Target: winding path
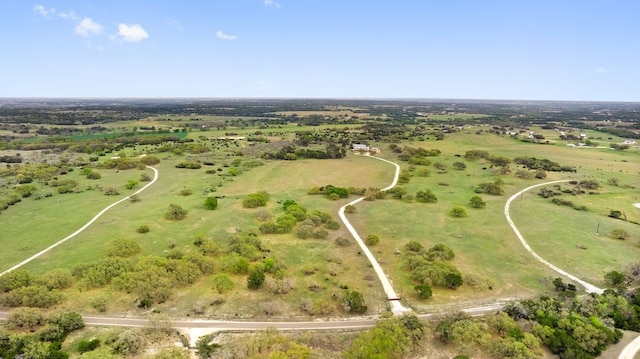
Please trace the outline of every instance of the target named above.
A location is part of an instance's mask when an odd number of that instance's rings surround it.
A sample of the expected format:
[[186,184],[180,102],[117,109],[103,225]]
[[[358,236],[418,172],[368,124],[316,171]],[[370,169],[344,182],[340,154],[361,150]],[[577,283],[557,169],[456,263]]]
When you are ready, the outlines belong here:
[[619,353],[618,359],[633,359],[637,356],[636,355],[640,350],[640,336],[638,336],[625,347],[623,349],[620,354]]
[[[375,257],[371,252],[357,232],[346,217],[345,212],[345,208],[350,205],[354,205],[364,200],[364,196],[357,199],[346,204],[339,209],[339,217],[356,241],[370,262],[380,281],[388,301],[389,301],[392,306],[392,312],[396,315],[411,311],[411,309],[403,306],[400,301],[400,297],[396,293],[391,284],[391,283]],[[396,168],[394,178],[391,184],[381,191],[386,191],[395,187],[398,181],[400,170],[400,166],[393,162],[378,157],[370,156],[370,158],[386,162],[395,166]]]
[[110,209],[115,206],[127,200],[132,196],[140,193],[153,184],[157,181],[158,177],[158,170],[155,168],[150,166],[146,166],[154,171],[154,178],[148,183],[140,189],[130,195],[123,198],[107,206],[84,225],[80,228],[71,234],[57,242],[17,264],[6,270],[0,273],[0,276],[2,276],[9,272],[19,268],[26,264],[51,250],[56,247],[79,234],[89,227],[92,224],[101,216]]
[[604,290],[596,286],[578,278],[575,276],[555,266],[534,252],[517,228],[511,218],[509,212],[511,202],[527,191],[537,187],[548,185],[556,183],[568,182],[570,180],[558,180],[534,185],[526,188],[516,193],[508,199],[505,205],[504,212],[506,218],[509,224],[523,245],[530,254],[539,261],[551,269],[583,286],[588,293],[595,293],[602,294]]

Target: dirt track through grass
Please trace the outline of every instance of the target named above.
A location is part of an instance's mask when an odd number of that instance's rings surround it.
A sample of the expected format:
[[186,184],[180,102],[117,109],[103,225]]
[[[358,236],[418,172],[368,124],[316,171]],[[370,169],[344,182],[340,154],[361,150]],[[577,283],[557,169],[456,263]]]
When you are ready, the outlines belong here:
[[154,171],[154,178],[150,182],[140,189],[132,194],[121,199],[117,201],[106,207],[80,228],[71,234],[66,237],[35,254],[22,261],[8,269],[0,273],[0,277],[9,272],[19,268],[44,254],[79,234],[89,227],[91,225],[100,217],[106,212],[117,205],[129,199],[133,195],[138,194],[142,192],[147,188],[152,185],[157,181],[158,177],[158,170],[152,167],[146,166]]

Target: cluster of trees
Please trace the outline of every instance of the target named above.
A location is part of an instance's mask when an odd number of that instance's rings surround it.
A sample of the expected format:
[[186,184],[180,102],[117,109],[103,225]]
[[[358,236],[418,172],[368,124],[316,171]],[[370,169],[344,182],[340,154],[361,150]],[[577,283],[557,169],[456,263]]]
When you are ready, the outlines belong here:
[[191,169],[199,169],[201,168],[201,164],[199,162],[195,161],[184,161],[175,165],[176,168]]
[[[411,272],[411,278],[419,284],[455,289],[463,284],[463,279],[461,274],[457,268],[450,262],[454,257],[454,252],[449,248],[442,244],[437,244],[427,250],[419,242],[411,241],[404,246],[403,257],[403,268]],[[419,292],[426,291],[426,288],[422,288]]]
[[0,304],[10,307],[17,307],[21,306],[30,307],[47,308],[62,302],[65,298],[62,291],[72,285],[72,276],[70,270],[60,269],[54,269],[40,276],[35,276],[26,271],[21,269],[17,269],[6,274],[0,277]]
[[576,168],[574,166],[560,165],[559,163],[552,161],[548,159],[540,159],[533,157],[518,157],[514,158],[514,163],[522,165],[529,169],[534,170],[539,170],[561,172],[576,172]]
[[0,358],[38,358],[67,359],[69,355],[61,350],[62,343],[69,334],[83,328],[84,324],[80,314],[73,312],[63,312],[46,315],[39,310],[28,308],[20,308],[12,311],[7,318],[6,325],[0,328]]
[[325,145],[324,150],[322,149],[298,148],[293,145],[284,146],[274,152],[264,152],[261,157],[264,159],[295,160],[299,158],[322,159],[340,159],[346,157],[347,150],[345,146],[340,146],[331,142],[330,144]]
[[408,316],[394,317],[387,315],[380,319],[373,329],[362,333],[354,340],[350,347],[343,352],[346,359],[382,358],[396,358],[409,357],[417,353],[418,346],[420,342],[425,336],[426,329],[416,316]]
[[439,320],[435,330],[436,338],[445,343],[450,343],[456,346],[461,353],[467,357],[480,351],[486,352],[497,358],[512,358],[533,359],[539,357],[541,341],[534,335],[526,331],[513,319],[503,312],[477,319],[463,312],[447,314]]
[[[531,333],[542,343],[561,358],[596,358],[609,345],[617,342],[622,337],[622,333],[613,324],[610,315],[620,315],[619,306],[614,304],[617,300],[610,293],[601,296],[594,294],[584,299],[577,298],[567,303],[548,297],[542,297],[537,300],[527,300],[517,303],[513,303],[505,308],[505,312],[519,323],[530,323]],[[604,309],[608,302],[612,307]]]
[[501,179],[497,179],[493,182],[480,183],[474,190],[475,193],[484,193],[494,195],[500,195],[504,194],[504,183]]
[[475,161],[479,159],[488,159],[490,156],[488,152],[484,150],[470,150],[465,152],[464,157],[466,159],[470,161]]
[[408,146],[401,147],[393,143],[388,146],[393,152],[398,154],[398,159],[402,161],[406,161],[413,165],[422,165],[427,166],[431,164],[431,161],[426,157],[432,157],[441,155],[441,151],[437,149],[428,150],[424,148],[415,148]]
[[333,200],[337,200],[341,198],[347,198],[351,193],[364,194],[364,189],[361,191],[360,189],[339,187],[330,184],[328,185],[319,187],[315,187],[309,190],[308,193],[310,195],[322,194],[327,196],[328,198]]
[[269,221],[260,225],[259,230],[263,233],[291,233],[295,228],[295,233],[298,238],[304,239],[311,238],[322,239],[326,238],[329,234],[327,230],[336,230],[340,228],[339,223],[328,213],[317,210],[308,211],[305,207],[297,203],[293,200],[287,200],[283,202],[283,213],[278,216],[275,221]]

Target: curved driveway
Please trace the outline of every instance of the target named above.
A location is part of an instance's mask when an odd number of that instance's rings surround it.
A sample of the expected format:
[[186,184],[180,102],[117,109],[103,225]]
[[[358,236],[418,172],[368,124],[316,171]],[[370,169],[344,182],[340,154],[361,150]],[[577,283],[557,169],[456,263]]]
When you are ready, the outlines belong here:
[[[356,241],[370,262],[382,285],[387,298],[392,306],[392,312],[395,314],[411,311],[411,309],[405,307],[400,303],[399,298],[392,286],[388,278],[382,269],[377,260],[366,245],[355,229],[347,219],[345,213],[345,208],[350,205],[354,205],[364,200],[364,196],[357,199],[346,204],[339,209],[339,217]],[[372,158],[394,165],[396,169],[393,181],[389,186],[380,191],[386,191],[396,186],[399,176],[400,170],[400,166],[393,162],[378,157],[370,156]]]
[[640,336],[638,336],[624,348],[621,352],[618,357],[618,359],[633,359],[637,356],[636,355],[640,350]]
[[539,261],[551,269],[583,286],[587,292],[602,294],[604,290],[576,277],[573,275],[557,267],[546,260],[533,251],[513,222],[510,216],[509,211],[511,202],[525,192],[537,187],[553,184],[556,183],[567,182],[570,180],[558,180],[534,185],[526,188],[516,193],[507,200],[504,211],[505,216],[509,224],[527,251],[531,254]]
[[35,254],[19,263],[4,271],[0,273],[0,276],[2,276],[9,272],[21,267],[26,264],[51,250],[82,232],[97,220],[101,216],[110,209],[115,206],[129,199],[133,195],[140,193],[153,184],[157,181],[158,177],[158,171],[154,167],[146,166],[154,171],[154,178],[150,182],[134,193],[119,200],[106,207],[79,229],[74,232],[68,236],[53,244],[41,251]]

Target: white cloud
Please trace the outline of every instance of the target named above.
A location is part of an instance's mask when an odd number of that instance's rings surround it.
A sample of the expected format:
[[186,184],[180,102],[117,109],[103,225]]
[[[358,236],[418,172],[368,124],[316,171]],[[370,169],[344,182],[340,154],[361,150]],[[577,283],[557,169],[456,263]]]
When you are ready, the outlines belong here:
[[34,5],[33,11],[38,13],[42,16],[45,17],[49,17],[49,15],[55,14],[56,10],[54,8],[46,9],[44,6],[40,5],[36,5],[35,7]]
[[595,71],[600,74],[604,74],[610,72],[610,69],[609,69],[602,67],[597,67]]
[[59,11],[58,16],[65,19],[71,19],[76,20],[80,18],[75,14],[75,12],[71,10],[72,11],[66,12],[60,12]]
[[132,42],[136,42],[141,41],[148,38],[149,34],[138,24],[126,25],[128,24],[118,24],[118,34],[122,37],[124,41]]
[[76,34],[83,36],[89,36],[95,34],[101,34],[103,31],[103,27],[99,23],[95,22],[90,18],[85,18],[76,26],[75,30]]
[[264,0],[263,2],[265,6],[273,6],[279,8],[281,8],[281,5],[277,2],[273,0]]
[[220,39],[225,40],[233,40],[237,39],[237,36],[233,35],[229,35],[224,33],[224,32],[220,30],[216,32],[216,36]]

